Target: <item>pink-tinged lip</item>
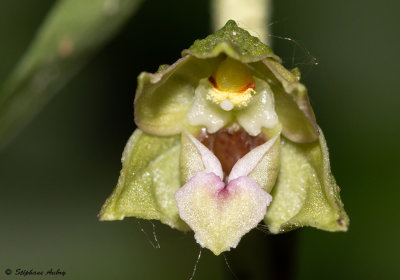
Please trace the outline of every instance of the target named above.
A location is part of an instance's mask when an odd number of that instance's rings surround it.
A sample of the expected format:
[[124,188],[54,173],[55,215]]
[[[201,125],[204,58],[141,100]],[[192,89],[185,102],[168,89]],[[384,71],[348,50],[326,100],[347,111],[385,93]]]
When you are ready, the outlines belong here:
[[225,185],[221,165],[213,153],[186,131],[187,135],[197,149],[204,165],[204,170],[196,173],[174,194],[180,216],[195,233],[195,238],[200,245],[209,249],[216,255],[235,247],[239,242],[242,236],[255,227],[264,217],[272,197],[266,192],[253,180],[247,176],[276,141],[276,137],[251,151],[234,165],[228,181]]
[[256,183],[245,175],[229,182],[227,187],[218,176],[212,173],[199,172],[194,176],[181,188],[176,192],[175,197],[178,207],[179,215],[190,227],[195,233],[195,238],[200,245],[209,249],[216,255],[236,247],[242,236],[257,226],[258,223],[264,218],[267,208],[273,198]]

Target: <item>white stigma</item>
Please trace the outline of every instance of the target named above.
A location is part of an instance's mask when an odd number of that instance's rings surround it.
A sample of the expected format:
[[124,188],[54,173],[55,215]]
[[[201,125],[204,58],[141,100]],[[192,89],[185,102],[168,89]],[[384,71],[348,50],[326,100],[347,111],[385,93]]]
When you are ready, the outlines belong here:
[[228,99],[223,100],[220,104],[220,106],[223,110],[228,111],[232,110],[234,108],[234,104]]

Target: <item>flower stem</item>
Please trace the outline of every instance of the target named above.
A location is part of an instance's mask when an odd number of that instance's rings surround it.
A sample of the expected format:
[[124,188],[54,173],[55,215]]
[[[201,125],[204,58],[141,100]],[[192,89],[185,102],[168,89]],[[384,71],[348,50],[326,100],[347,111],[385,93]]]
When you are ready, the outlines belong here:
[[271,0],[212,0],[211,6],[212,22],[214,31],[215,31],[222,27],[230,19],[235,20],[240,25],[248,30],[251,34],[260,38],[265,43],[269,46],[269,18],[272,9],[271,4]]

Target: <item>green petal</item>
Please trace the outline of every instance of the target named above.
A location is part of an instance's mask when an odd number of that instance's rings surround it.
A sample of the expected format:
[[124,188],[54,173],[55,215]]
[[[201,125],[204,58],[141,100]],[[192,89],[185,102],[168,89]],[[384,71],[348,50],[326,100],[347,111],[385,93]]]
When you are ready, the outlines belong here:
[[298,82],[299,78],[300,78],[298,69],[292,73],[286,69],[279,63],[271,59],[265,59],[264,61],[251,64],[253,67],[255,75],[267,81],[274,93],[275,103],[275,109],[279,119],[282,124],[282,134],[289,139],[298,143],[307,143],[312,142],[318,139],[318,129],[313,111],[308,98],[306,86]]
[[218,63],[219,59],[202,60],[189,56],[180,59],[172,65],[168,67],[160,67],[160,71],[154,74],[145,72],[141,73],[138,78],[138,85],[135,98],[135,123],[145,132],[157,135],[173,135],[181,132],[187,114],[192,104],[195,88],[197,87],[199,80],[210,75]]
[[178,136],[166,137],[153,136],[145,133],[138,128],[130,138],[125,148],[122,158],[122,170],[116,187],[111,195],[104,204],[99,215],[100,220],[121,220],[125,217],[134,217],[146,219],[156,219],[175,228],[183,230],[188,230],[187,225],[179,218],[178,211],[174,197],[174,194],[180,186],[179,163],[180,141]]
[[349,220],[347,215],[344,210],[335,180],[331,173],[328,152],[325,140],[321,131],[319,141],[307,144],[298,144],[282,137],[281,144],[281,167],[277,182],[272,192],[273,199],[265,218],[265,222],[272,233],[278,233],[294,229],[298,227],[309,226],[329,231],[347,231],[349,224]]
[[251,36],[249,32],[243,29],[238,27],[235,21],[229,20],[223,28],[201,40],[196,40],[190,48],[182,52],[183,56],[188,54],[202,59],[217,57],[221,54],[225,54],[244,63],[256,62],[268,57],[270,57],[280,61],[278,57],[274,55],[271,49],[260,41],[257,37]]

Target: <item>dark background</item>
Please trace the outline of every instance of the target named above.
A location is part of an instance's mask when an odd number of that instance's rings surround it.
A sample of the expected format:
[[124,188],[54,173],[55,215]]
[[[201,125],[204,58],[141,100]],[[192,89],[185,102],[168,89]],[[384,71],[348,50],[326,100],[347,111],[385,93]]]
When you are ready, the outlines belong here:
[[[119,174],[121,154],[126,141],[134,129],[132,106],[137,76],[142,70],[155,71],[159,64],[174,62],[193,41],[210,33],[210,18],[207,1],[147,0],[123,29],[44,109],[0,154],[0,279],[18,279],[22,277],[4,275],[5,268],[45,270],[59,268],[67,272],[65,279],[189,279],[200,250],[191,233],[183,234],[159,223],[154,223],[161,249],[154,249],[135,218],[119,222],[98,222],[96,216],[106,197],[111,193]],[[347,233],[332,233],[306,228],[289,235],[277,237],[256,230],[244,237],[237,250],[224,254],[239,279],[273,279],[278,266],[289,270],[290,259],[278,257],[291,241],[297,240],[295,255],[298,263],[291,269],[297,279],[400,279],[399,171],[400,115],[399,73],[400,57],[399,16],[400,2],[394,0],[312,1],[274,0],[272,34],[281,37],[289,37],[295,41],[273,38],[274,51],[283,58],[287,67],[299,66],[303,73],[302,81],[307,85],[318,122],[325,134],[330,149],[332,169],[342,190],[341,194],[352,223]],[[0,83],[4,80],[29,44],[54,1],[0,0]],[[232,278],[223,256],[216,257],[204,249],[194,279],[215,279]],[[152,238],[152,224],[141,220],[144,231]],[[319,64],[314,66],[313,56]]]

